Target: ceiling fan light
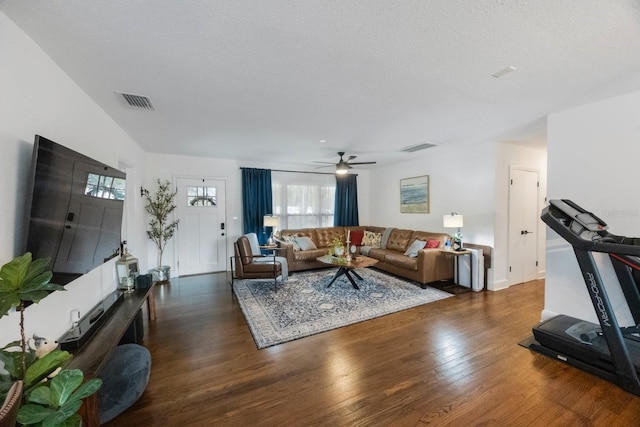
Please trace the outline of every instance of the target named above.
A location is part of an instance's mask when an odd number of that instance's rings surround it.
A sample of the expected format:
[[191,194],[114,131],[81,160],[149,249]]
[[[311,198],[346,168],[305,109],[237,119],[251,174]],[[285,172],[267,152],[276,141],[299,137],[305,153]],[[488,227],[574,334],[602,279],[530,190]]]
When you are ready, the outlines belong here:
[[336,174],[343,175],[348,173],[348,169],[349,169],[348,165],[341,164],[336,166]]

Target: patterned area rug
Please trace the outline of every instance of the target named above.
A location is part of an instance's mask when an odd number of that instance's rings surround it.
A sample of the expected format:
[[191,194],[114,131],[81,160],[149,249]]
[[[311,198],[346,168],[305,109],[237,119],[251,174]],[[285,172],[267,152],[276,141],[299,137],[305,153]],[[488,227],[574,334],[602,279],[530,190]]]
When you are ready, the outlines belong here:
[[328,269],[294,274],[286,282],[278,285],[275,291],[273,280],[237,280],[234,284],[235,293],[258,348],[260,349],[392,313],[452,296],[451,294],[432,288],[422,289],[415,284],[372,269],[359,269],[358,274],[362,275],[363,281],[357,281],[360,290],[354,289],[346,277],[342,276],[335,281],[331,287],[327,287],[336,270]]

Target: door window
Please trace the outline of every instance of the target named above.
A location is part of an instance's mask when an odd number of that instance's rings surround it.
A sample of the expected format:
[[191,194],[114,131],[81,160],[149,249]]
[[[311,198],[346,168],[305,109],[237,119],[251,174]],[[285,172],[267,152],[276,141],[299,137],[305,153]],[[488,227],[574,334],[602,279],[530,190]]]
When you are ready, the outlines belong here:
[[187,186],[187,190],[186,195],[187,206],[192,207],[204,207],[217,206],[216,193],[216,187],[198,186]]

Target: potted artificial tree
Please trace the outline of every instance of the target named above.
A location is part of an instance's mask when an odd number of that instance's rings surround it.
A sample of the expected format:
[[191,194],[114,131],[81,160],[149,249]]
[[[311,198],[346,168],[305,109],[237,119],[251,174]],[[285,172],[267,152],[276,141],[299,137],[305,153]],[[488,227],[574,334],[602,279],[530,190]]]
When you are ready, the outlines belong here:
[[[27,303],[37,303],[53,291],[65,291],[64,287],[50,283],[53,274],[48,270],[49,259],[38,259],[32,262],[32,254],[28,252],[14,259],[0,268],[0,317],[6,316],[11,308],[18,308],[20,315],[20,341],[11,342],[0,350],[0,360],[3,364],[5,373],[0,373],[0,403],[14,381],[23,381],[22,405],[19,410],[17,420],[20,425],[75,426],[81,425],[81,418],[78,413],[83,399],[97,392],[103,382],[97,378],[83,383],[83,372],[77,369],[64,369],[51,378],[52,374],[67,363],[73,357],[67,351],[53,350],[40,358],[35,357],[35,349],[28,348],[24,327],[25,308]],[[19,351],[11,350],[19,346]]]
[[170,266],[162,265],[162,258],[167,242],[173,237],[178,225],[178,220],[171,220],[170,216],[176,208],[174,202],[177,191],[172,191],[170,182],[166,180],[162,181],[157,179],[158,189],[153,195],[147,190],[142,190],[146,201],[145,210],[151,217],[148,226],[147,234],[148,238],[154,242],[158,250],[158,267],[154,270],[159,281],[167,281],[170,277]]

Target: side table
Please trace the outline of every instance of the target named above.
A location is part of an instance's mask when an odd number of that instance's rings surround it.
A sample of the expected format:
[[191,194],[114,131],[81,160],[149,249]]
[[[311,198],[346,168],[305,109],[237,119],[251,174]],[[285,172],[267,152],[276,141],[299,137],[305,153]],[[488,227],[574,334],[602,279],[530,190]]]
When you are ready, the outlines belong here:
[[459,270],[460,262],[460,257],[468,255],[469,259],[470,273],[469,272],[470,280],[469,289],[472,290],[473,288],[473,271],[472,252],[468,250],[464,250],[458,251],[441,249],[441,252],[450,255],[454,256],[455,262],[456,275],[457,281],[454,277],[454,284],[460,286],[460,268]]
[[283,248],[276,245],[272,246],[266,245],[262,245],[260,246],[261,252],[265,252],[265,254],[270,251],[271,251],[270,257],[271,256],[276,257],[278,251],[285,250],[286,252],[286,248]]

